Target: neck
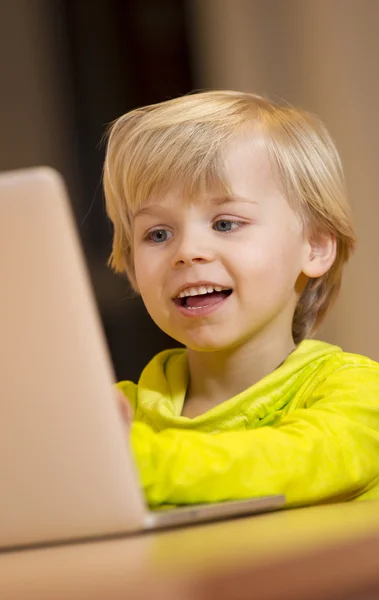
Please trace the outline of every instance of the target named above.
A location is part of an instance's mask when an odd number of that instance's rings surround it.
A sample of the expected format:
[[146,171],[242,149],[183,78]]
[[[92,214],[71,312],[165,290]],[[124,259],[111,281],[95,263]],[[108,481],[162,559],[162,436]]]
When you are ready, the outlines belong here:
[[277,368],[295,348],[291,332],[289,335],[280,339],[263,340],[257,337],[238,346],[227,350],[208,352],[199,352],[189,349],[187,350],[190,376],[189,385],[185,402],[199,403],[205,411],[235,396],[256,383]]

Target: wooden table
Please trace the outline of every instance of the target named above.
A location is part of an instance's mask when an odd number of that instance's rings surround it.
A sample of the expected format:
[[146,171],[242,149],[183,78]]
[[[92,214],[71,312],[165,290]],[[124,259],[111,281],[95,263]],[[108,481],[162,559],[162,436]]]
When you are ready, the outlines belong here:
[[379,600],[379,502],[353,502],[349,503],[285,511],[168,531],[121,538],[6,553],[0,554],[0,600],[69,600],[74,599],[113,600],[125,598],[133,600],[161,599],[168,600],[222,600],[226,599],[289,600]]

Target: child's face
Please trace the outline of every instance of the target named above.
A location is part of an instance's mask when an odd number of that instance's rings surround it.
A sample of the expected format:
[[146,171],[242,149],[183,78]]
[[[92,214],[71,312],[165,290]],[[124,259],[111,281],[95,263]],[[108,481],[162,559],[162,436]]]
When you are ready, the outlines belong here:
[[[309,257],[309,245],[304,237],[300,220],[290,207],[274,179],[267,154],[262,145],[252,148],[250,139],[241,136],[229,149],[225,156],[228,179],[234,198],[221,200],[217,193],[208,193],[192,203],[185,203],[177,190],[173,189],[157,202],[152,199],[134,219],[134,260],[137,285],[147,309],[156,324],[169,335],[193,350],[212,351],[229,349],[254,338],[275,340],[275,336],[291,335],[292,318],[298,298],[297,283]],[[192,295],[189,300],[177,298],[183,290]]]

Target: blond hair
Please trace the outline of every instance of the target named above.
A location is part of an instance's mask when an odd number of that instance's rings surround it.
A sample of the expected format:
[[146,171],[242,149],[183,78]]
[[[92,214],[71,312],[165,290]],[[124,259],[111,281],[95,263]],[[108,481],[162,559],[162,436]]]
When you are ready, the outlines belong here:
[[292,327],[294,342],[298,343],[317,329],[340,288],[343,264],[347,261],[355,243],[350,211],[346,196],[343,172],[339,156],[330,135],[319,118],[304,111],[252,94],[228,91],[213,91],[193,94],[134,110],[117,119],[109,129],[104,171],[104,185],[107,213],[114,226],[113,246],[109,262],[116,272],[126,272],[132,284],[136,288],[133,263],[132,228],[134,214],[149,197],[161,195],[172,186],[179,184],[185,197],[190,198],[214,186],[230,194],[224,169],[223,154],[228,143],[250,126],[252,137],[256,135],[251,127],[258,124],[275,174],[290,204],[301,217],[308,236],[320,232],[335,236],[337,244],[336,259],[328,272],[319,278],[309,279],[296,307]]

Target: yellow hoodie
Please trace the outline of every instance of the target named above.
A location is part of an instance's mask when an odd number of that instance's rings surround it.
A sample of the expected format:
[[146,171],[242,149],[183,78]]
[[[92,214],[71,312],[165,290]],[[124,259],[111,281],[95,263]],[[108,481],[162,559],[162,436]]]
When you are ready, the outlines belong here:
[[280,367],[246,390],[196,418],[180,417],[188,383],[188,366],[185,349],[168,350],[157,355],[145,368],[137,385],[128,381],[117,384],[134,406],[135,416],[131,436],[132,446],[145,494],[150,505],[202,503],[245,498],[270,494],[285,494],[287,507],[357,499],[379,499],[379,364],[363,356],[345,353],[339,348],[320,341],[304,340]]

